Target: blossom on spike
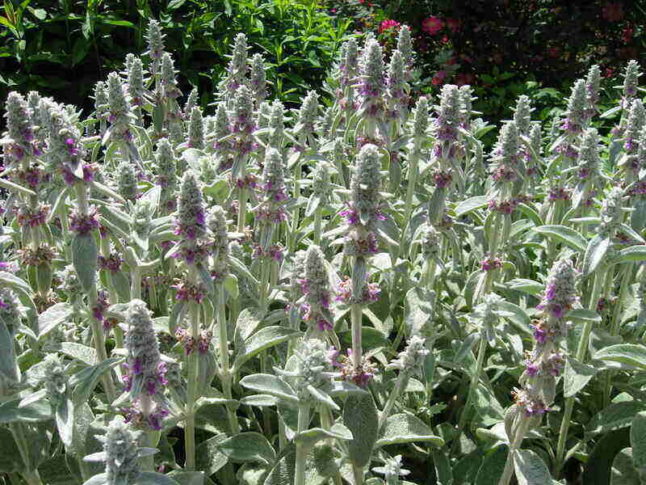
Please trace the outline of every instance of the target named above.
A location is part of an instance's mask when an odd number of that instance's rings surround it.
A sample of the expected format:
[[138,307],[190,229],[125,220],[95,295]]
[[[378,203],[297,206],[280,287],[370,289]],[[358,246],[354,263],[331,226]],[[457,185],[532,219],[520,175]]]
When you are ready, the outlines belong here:
[[541,301],[537,308],[543,311],[548,315],[558,319],[563,318],[577,300],[576,291],[577,272],[571,262],[566,259],[561,259],[553,265],[548,277],[544,293]]
[[284,164],[282,155],[276,149],[269,147],[266,152],[263,170],[261,190],[263,191],[264,195],[262,202],[254,209],[258,218],[269,223],[278,223],[287,220],[287,214],[284,208],[284,203],[288,198],[285,185],[283,168]]
[[305,257],[304,272],[304,278],[300,280],[302,293],[306,296],[304,299],[307,311],[303,318],[312,323],[321,331],[333,329],[333,318],[329,308],[331,300],[331,292],[329,282],[329,278],[324,255],[318,246],[311,246],[308,250]]
[[405,70],[406,80],[410,80],[411,75],[411,71],[414,65],[414,53],[410,27],[406,25],[402,25],[398,34],[396,50],[400,52],[404,62]]
[[577,134],[582,132],[585,124],[587,109],[587,97],[585,81],[580,79],[575,82],[568,100],[566,112],[566,116],[561,128],[566,132],[570,134]]
[[126,389],[134,399],[144,396],[154,397],[158,398],[163,395],[164,387],[167,383],[165,378],[166,368],[161,359],[158,342],[153,326],[153,323],[145,302],[135,299],[130,302],[126,316],[126,322],[128,329],[126,336],[125,345],[127,352],[126,364],[124,366],[127,373],[123,376]]
[[614,187],[603,201],[601,209],[600,218],[601,220],[598,229],[598,234],[605,235],[611,234],[617,230],[622,222],[624,217],[623,202],[624,191],[619,187]]
[[8,139],[3,142],[4,146],[4,153],[9,163],[14,162],[20,162],[25,156],[34,156],[34,145],[35,137],[33,127],[31,122],[29,105],[23,96],[16,92],[10,92],[6,102],[6,109],[5,116],[7,124],[7,131]]
[[129,483],[135,483],[140,472],[138,464],[139,452],[137,444],[138,438],[130,429],[127,424],[119,419],[113,419],[108,428],[105,436],[98,437],[104,444],[106,484]]
[[382,48],[376,40],[371,39],[366,41],[361,60],[360,67],[359,85],[358,89],[361,97],[361,101],[359,112],[363,115],[369,118],[379,118],[383,112],[384,106],[384,95],[386,87],[384,77],[384,65]]
[[597,130],[593,128],[590,128],[584,133],[579,151],[578,160],[578,175],[579,179],[588,179],[593,177],[596,178],[600,176],[600,171],[601,159],[599,153],[599,138]]
[[249,69],[247,53],[248,48],[246,35],[242,33],[238,33],[235,38],[231,58],[227,68],[227,76],[224,82],[224,87],[227,92],[231,93],[235,93],[242,85],[246,84],[246,77]]
[[117,184],[118,190],[124,199],[134,201],[139,197],[138,180],[134,166],[129,161],[123,161],[118,165],[117,176]]
[[341,61],[339,66],[340,76],[339,82],[342,88],[345,88],[353,85],[358,74],[359,66],[359,61],[358,46],[355,39],[351,39],[342,45],[341,50],[342,54]]
[[630,100],[636,96],[638,89],[638,82],[640,75],[641,77],[640,66],[636,60],[631,60],[626,67],[624,74],[623,94],[625,101],[624,108],[627,108],[630,104],[628,100]]
[[523,135],[527,135],[529,132],[531,120],[531,114],[532,110],[530,98],[526,95],[522,95],[518,98],[513,118],[517,128],[518,128],[519,134]]
[[624,148],[627,153],[632,153],[637,151],[640,131],[646,126],[646,110],[641,100],[635,99],[631,104],[624,134]]
[[176,161],[172,146],[166,137],[159,140],[155,154],[155,158],[157,170],[157,177],[156,182],[162,189],[161,193],[162,203],[166,208],[170,210],[174,209],[175,201],[175,193],[177,189],[177,170]]
[[599,65],[593,65],[589,70],[585,80],[586,96],[588,104],[587,118],[592,118],[596,112],[599,99],[599,95],[601,78],[601,71]]
[[203,238],[206,233],[206,217],[202,193],[195,174],[189,170],[182,179],[178,200],[178,207],[175,222],[175,234],[180,236],[190,241]]
[[162,58],[164,51],[164,38],[165,36],[162,32],[159,22],[153,19],[151,19],[148,24],[145,37],[148,44],[148,50],[146,53],[152,61],[157,61]]
[[267,96],[267,92],[266,69],[263,56],[260,54],[256,54],[251,57],[250,77],[249,86],[253,94],[257,104],[261,103]]
[[395,50],[392,54],[388,69],[386,83],[387,91],[389,96],[390,104],[389,116],[394,119],[400,119],[405,117],[405,109],[408,105],[408,87],[406,82],[405,69],[405,63],[401,52]]
[[398,354],[397,358],[391,361],[387,366],[387,368],[396,369],[402,372],[408,372],[418,374],[420,373],[425,361],[426,357],[430,352],[425,345],[426,340],[420,336],[414,335],[408,340],[405,349]]
[[127,88],[126,88],[130,101],[133,106],[142,106],[144,102],[145,89],[144,84],[143,67],[141,59],[137,57],[133,57],[127,69]]
[[419,97],[412,114],[411,129],[412,134],[415,138],[422,139],[426,138],[429,124],[429,100],[425,97]]
[[463,128],[468,129],[470,125],[470,122],[473,110],[472,103],[474,98],[473,95],[473,89],[468,85],[463,85],[459,87],[460,109],[460,124]]
[[204,123],[201,109],[196,106],[191,110],[188,132],[188,140],[187,145],[189,148],[204,149]]
[[440,96],[440,106],[437,118],[436,117],[434,129],[436,138],[440,141],[455,141],[458,136],[458,130],[460,122],[460,115],[461,101],[460,92],[457,86],[448,84],[443,86]]
[[318,116],[319,107],[318,94],[314,91],[309,91],[303,101],[297,115],[297,121],[293,131],[305,137],[314,133],[316,123]]
[[175,99],[181,96],[181,93],[177,85],[176,74],[173,58],[170,53],[165,52],[162,56],[161,61],[160,83],[162,91],[161,94],[163,98],[170,99]]
[[280,101],[276,100],[272,103],[268,125],[269,130],[268,141],[268,145],[277,149],[282,147],[284,136],[284,106]]
[[228,274],[229,270],[229,242],[226,218],[224,210],[221,206],[214,206],[210,211],[208,216],[207,223],[212,235],[212,252],[213,256],[211,269],[211,273],[215,280],[220,281],[224,279]]
[[253,97],[248,87],[242,84],[235,92],[233,100],[233,108],[231,113],[230,124],[231,133],[235,135],[232,148],[235,153],[242,155],[251,152],[253,145],[251,135],[255,129],[253,113]]

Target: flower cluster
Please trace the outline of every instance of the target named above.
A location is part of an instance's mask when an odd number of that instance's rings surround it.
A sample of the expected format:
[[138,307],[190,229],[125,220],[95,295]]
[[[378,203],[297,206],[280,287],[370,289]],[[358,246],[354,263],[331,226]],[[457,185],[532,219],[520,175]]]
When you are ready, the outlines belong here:
[[381,293],[381,290],[378,283],[374,282],[368,283],[365,284],[360,298],[353,297],[353,281],[347,276],[343,281],[339,283],[336,289],[335,301],[347,304],[354,304],[369,303],[378,301]]
[[405,349],[398,354],[397,358],[392,360],[388,365],[387,368],[397,369],[401,372],[406,372],[418,374],[420,373],[425,361],[426,357],[430,352],[425,346],[426,340],[422,337],[415,335],[408,340]]
[[197,338],[194,338],[184,327],[178,327],[175,332],[175,337],[180,344],[184,347],[185,355],[189,355],[196,350],[201,354],[206,354],[209,350],[210,344],[213,336],[211,331],[206,330],[202,330]]
[[272,224],[279,223],[287,220],[287,214],[284,208],[284,204],[288,197],[286,191],[284,179],[283,168],[284,163],[281,155],[277,149],[271,147],[267,149],[264,164],[261,189],[263,193],[263,200],[254,210],[258,219],[267,223]]
[[205,236],[206,232],[206,217],[202,195],[195,173],[188,171],[182,179],[178,201],[178,207],[175,222],[175,234],[183,238],[185,243],[193,242]]
[[547,315],[557,319],[563,318],[577,300],[575,284],[576,286],[577,273],[572,264],[569,260],[563,259],[555,263],[547,280],[546,287],[541,302],[537,308],[545,312]]
[[330,311],[331,293],[329,286],[329,277],[324,256],[318,246],[311,246],[306,253],[304,266],[305,274],[305,278],[299,280],[304,298],[304,302],[301,307],[304,313],[303,320],[310,322],[320,331],[333,330],[333,317]]
[[161,360],[157,338],[154,331],[151,317],[145,303],[140,300],[133,300],[129,306],[126,318],[128,329],[126,337],[126,348],[128,352],[127,362],[125,366],[128,373],[124,378],[126,389],[135,398],[144,393],[149,396],[160,396],[163,392],[163,388],[166,384],[165,376],[165,365]]
[[98,209],[94,206],[91,205],[87,213],[82,213],[77,209],[70,214],[70,222],[69,224],[70,230],[81,236],[85,236],[89,234],[100,227]]
[[377,368],[366,355],[363,355],[359,366],[355,368],[352,357],[352,349],[347,349],[346,355],[342,355],[337,349],[333,348],[328,351],[327,357],[333,366],[338,369],[343,380],[353,383],[361,387],[366,387],[376,374]]

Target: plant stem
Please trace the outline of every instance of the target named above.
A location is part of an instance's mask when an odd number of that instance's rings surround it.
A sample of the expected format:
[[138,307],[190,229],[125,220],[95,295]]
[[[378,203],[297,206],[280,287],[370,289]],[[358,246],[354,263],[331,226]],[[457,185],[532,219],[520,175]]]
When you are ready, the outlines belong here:
[[362,348],[362,304],[352,304],[351,309],[351,321],[352,343],[352,358],[355,371],[361,368]]
[[405,387],[408,380],[408,373],[404,370],[400,372],[393,389],[389,395],[387,400],[381,413],[379,417],[378,429],[382,428],[390,413],[396,401]]
[[[221,372],[221,377],[223,392],[226,399],[232,399],[231,381],[231,377],[229,361],[228,338],[226,314],[224,288],[223,284],[218,284],[216,289],[217,293],[216,298],[217,322],[219,333],[219,345]],[[238,434],[240,430],[235,411],[231,406],[227,405],[227,410],[230,429],[231,434]]]
[[[630,287],[630,283],[633,272],[633,269],[631,265],[626,265],[626,267],[621,270],[623,273],[621,278],[618,299],[613,313],[613,317],[611,322],[610,333],[613,336],[617,334],[620,323],[620,319],[622,315],[623,305]],[[606,371],[603,384],[603,406],[604,408],[608,406],[610,402],[610,397],[612,390],[612,379],[613,371]]]
[[320,207],[317,207],[314,214],[314,234],[313,241],[314,239],[314,244],[320,246],[321,239],[322,225],[322,211]]
[[25,467],[26,471],[20,472],[21,475],[28,485],[42,485],[42,481],[37,470],[32,470],[31,462],[29,452],[29,446],[27,441],[26,441],[21,423],[10,423],[10,429],[15,441]]
[[[195,452],[195,403],[198,397],[197,394],[199,366],[198,353],[195,350],[188,355],[188,379],[187,400],[185,408],[185,446],[186,460],[185,467],[189,470],[194,470],[196,457]],[[196,304],[191,303],[190,310],[191,334],[196,341],[199,336],[199,309]]]
[[[575,395],[566,399],[563,418],[560,428],[555,459],[555,466],[554,470],[556,475],[559,474],[564,463],[566,442],[575,400]],[[588,303],[588,308],[594,311],[601,293],[605,277],[606,268],[602,266],[594,276],[593,288]],[[575,357],[579,362],[583,363],[588,347],[592,326],[592,321],[585,321],[581,333]]]
[[476,363],[476,368],[471,380],[467,395],[466,401],[462,411],[458,425],[458,431],[454,443],[454,448],[459,441],[459,438],[466,424],[469,408],[473,399],[475,389],[479,384],[481,375],[483,371],[485,358],[487,347],[487,341],[483,333],[481,334]]
[[514,435],[509,451],[504,470],[498,485],[508,485],[513,477],[514,471],[514,456],[516,452],[520,447],[529,427],[530,420],[523,416],[521,416],[519,426]]
[[[296,441],[296,447],[295,466],[294,485],[305,485],[306,483],[305,479],[307,452],[307,446],[301,441]],[[309,423],[309,404],[305,403],[306,404],[299,404],[297,433],[301,433],[307,430]]]

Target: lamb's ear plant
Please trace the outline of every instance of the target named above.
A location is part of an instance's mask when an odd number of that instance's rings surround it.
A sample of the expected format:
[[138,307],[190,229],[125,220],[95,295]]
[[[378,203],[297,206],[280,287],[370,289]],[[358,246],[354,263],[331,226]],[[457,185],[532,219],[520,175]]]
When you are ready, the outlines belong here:
[[645,466],[643,389],[646,259],[646,114],[638,64],[630,61],[618,86],[609,85],[596,65],[545,115],[541,99],[521,93],[505,119],[494,126],[477,110],[476,88],[448,84],[428,92],[416,67],[410,28],[402,26],[390,46],[382,46],[374,35],[343,39],[326,83],[282,101],[273,96],[283,88],[269,84],[275,59],[251,45],[244,34],[235,36],[225,73],[215,93],[184,92],[179,53],[168,52],[160,24],[152,19],[144,30],[146,53],[131,53],[95,86],[89,115],[36,93],[11,93],[6,101],[0,210],[0,482],[35,485],[50,483],[123,484],[306,484],[513,483],[541,484],[567,480],[588,483],[637,482]]

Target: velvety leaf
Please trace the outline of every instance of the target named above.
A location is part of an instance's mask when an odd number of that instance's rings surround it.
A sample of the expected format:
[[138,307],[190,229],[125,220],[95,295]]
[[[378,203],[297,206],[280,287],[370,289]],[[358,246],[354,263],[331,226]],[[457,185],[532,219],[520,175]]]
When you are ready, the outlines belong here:
[[95,284],[98,250],[95,239],[92,235],[76,235],[72,240],[71,246],[72,256],[72,263],[80,281],[84,291],[88,292],[93,288]]
[[633,418],[630,433],[630,441],[632,449],[632,460],[637,468],[641,468],[646,469],[646,412],[640,412]]
[[569,227],[561,225],[542,225],[533,229],[538,233],[563,243],[574,249],[582,252],[586,251],[587,243],[586,239],[577,231]]
[[216,472],[226,465],[228,461],[228,457],[219,450],[218,446],[227,438],[227,434],[220,434],[200,443],[196,449],[196,460],[197,468],[204,471],[209,476]]
[[595,354],[595,359],[614,361],[644,370],[646,370],[646,346],[635,344],[616,344],[602,349]]
[[352,434],[353,438],[348,444],[348,452],[350,460],[357,466],[363,467],[369,463],[373,447],[378,437],[378,413],[372,395],[367,393],[363,394],[350,394],[346,400],[343,410],[343,424],[349,429]]
[[47,401],[41,400],[33,402],[26,406],[20,407],[20,399],[13,399],[0,403],[0,424],[6,424],[16,422],[36,422],[48,420],[52,418],[52,411],[51,407]]
[[246,340],[243,346],[239,349],[233,365],[234,373],[241,369],[242,365],[248,360],[264,350],[302,335],[299,331],[287,327],[275,326],[270,326],[261,329]]
[[273,462],[276,456],[273,448],[266,438],[261,434],[254,432],[243,432],[226,439],[217,445],[217,449],[232,461],[237,463],[250,462],[258,462],[269,464]]
[[240,385],[246,388],[266,394],[295,403],[298,400],[296,395],[292,388],[286,383],[274,375],[266,374],[254,374],[241,378]]
[[62,302],[50,307],[38,316],[39,337],[41,338],[46,335],[60,324],[70,319],[74,311],[73,307],[70,303]]
[[433,300],[432,293],[427,289],[420,287],[414,287],[407,292],[405,302],[405,310],[404,315],[406,326],[411,335],[418,334],[430,320],[433,314],[432,302]]
[[414,442],[427,442],[439,447],[444,444],[444,440],[438,436],[437,437],[428,426],[418,418],[410,414],[405,413],[401,413],[390,416],[386,421],[381,436],[377,442],[377,446]]
[[70,385],[74,386],[72,394],[72,399],[75,404],[79,404],[88,400],[96,385],[103,374],[107,372],[121,360],[118,358],[110,358],[100,363],[84,369],[75,374],[70,381]]
[[587,246],[583,260],[582,271],[583,276],[588,276],[595,270],[604,258],[610,245],[610,238],[599,235],[595,235],[590,241]]
[[568,357],[566,362],[564,374],[564,397],[571,397],[575,395],[586,386],[589,381],[596,375],[597,369],[593,366],[581,363],[572,357]]
[[615,457],[612,464],[610,485],[639,485],[643,482],[640,481],[639,474],[633,463],[633,453],[631,448],[623,448]]
[[476,476],[475,485],[492,485],[498,483],[502,475],[508,455],[508,448],[505,446],[499,446],[486,455],[480,467]]
[[548,467],[536,453],[530,450],[521,450],[515,452],[514,465],[517,479],[519,485],[545,485],[553,483]]
[[626,401],[624,402],[613,403],[598,413],[591,419],[586,428],[589,433],[594,434],[598,434],[623,428],[630,426],[633,419],[640,412],[646,410],[646,402],[634,401]]

